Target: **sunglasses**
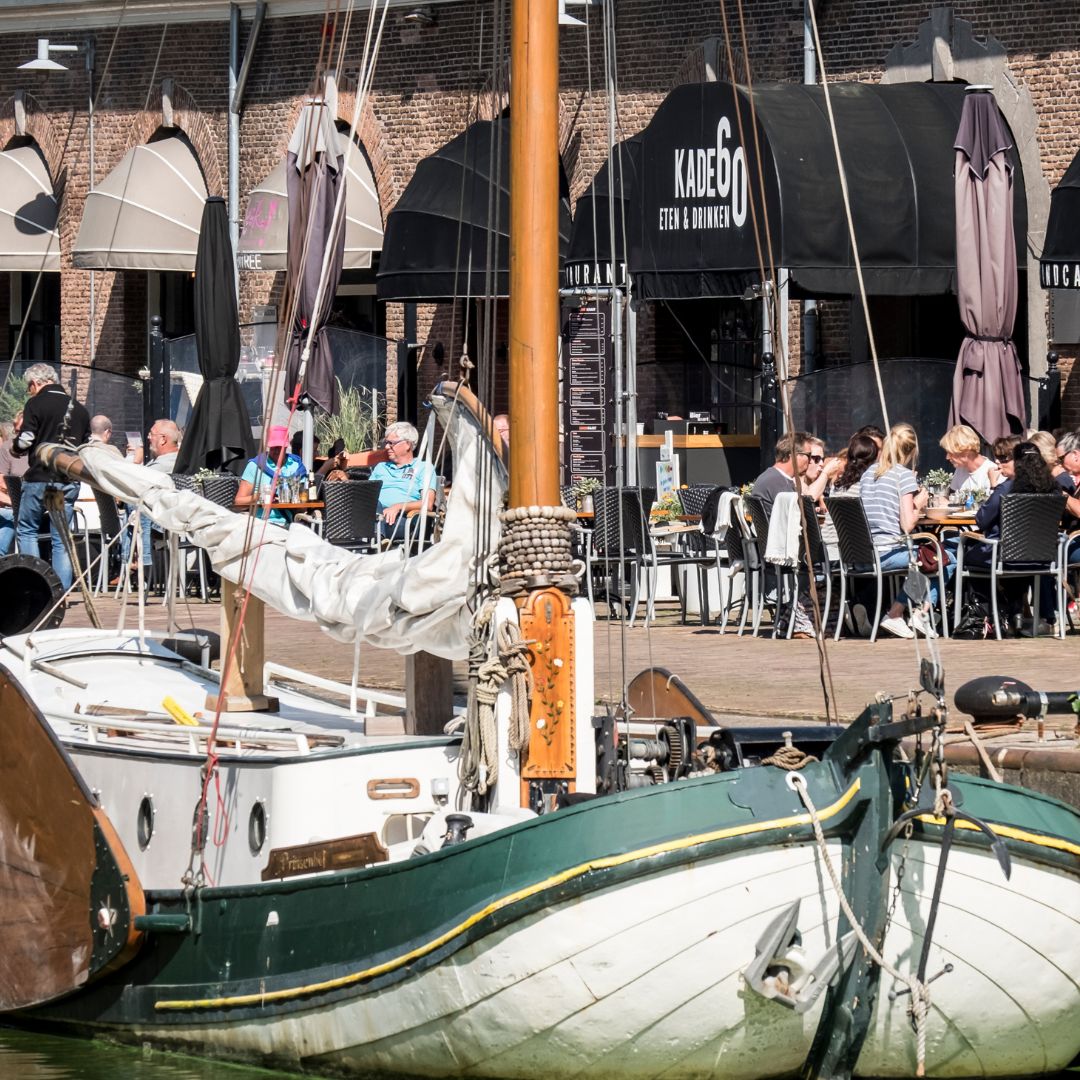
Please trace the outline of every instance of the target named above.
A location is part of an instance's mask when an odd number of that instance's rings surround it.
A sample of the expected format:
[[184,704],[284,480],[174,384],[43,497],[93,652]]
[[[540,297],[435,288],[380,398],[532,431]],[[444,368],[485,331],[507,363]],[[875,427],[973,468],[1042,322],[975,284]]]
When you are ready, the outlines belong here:
[[394,440],[384,440],[381,445],[387,448],[392,447],[400,443],[409,441],[404,439],[398,439]]
[[817,464],[822,464],[824,460],[824,456],[819,454],[806,454],[810,462]]

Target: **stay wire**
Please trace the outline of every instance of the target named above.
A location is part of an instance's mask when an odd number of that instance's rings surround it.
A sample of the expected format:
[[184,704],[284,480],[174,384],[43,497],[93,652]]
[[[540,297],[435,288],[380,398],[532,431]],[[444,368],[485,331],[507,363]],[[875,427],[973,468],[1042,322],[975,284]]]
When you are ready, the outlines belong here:
[[[764,318],[768,320],[770,337],[778,364],[780,397],[787,430],[792,434],[796,431],[790,400],[786,349],[779,325],[779,303],[781,295],[773,254],[757,120],[748,41],[742,0],[736,0],[740,32],[740,43],[745,75],[759,196],[762,204],[759,222],[752,184],[747,186],[759,272],[763,287]],[[818,673],[827,723],[840,723],[835,704],[837,699],[826,638],[827,631],[822,614],[807,526],[802,478],[796,466],[793,475],[800,520],[803,555],[806,561],[808,588],[813,614],[815,648],[818,655]],[[739,90],[733,85],[733,100],[740,145],[746,148],[747,142]],[[735,68],[725,0],[719,0],[729,67],[734,74]],[[796,562],[791,603],[797,606],[799,602],[799,568]],[[778,586],[776,619],[779,623],[781,598]],[[764,248],[761,233],[763,227],[765,235]]]

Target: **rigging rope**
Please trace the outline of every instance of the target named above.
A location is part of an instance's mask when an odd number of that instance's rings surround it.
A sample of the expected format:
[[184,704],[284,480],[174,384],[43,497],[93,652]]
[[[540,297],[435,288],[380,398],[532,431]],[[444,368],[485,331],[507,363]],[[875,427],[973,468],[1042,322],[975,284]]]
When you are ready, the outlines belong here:
[[807,782],[802,773],[792,772],[789,782],[799,795],[810,817],[819,851],[841,908],[857,938],[874,964],[893,978],[907,987],[911,995],[910,1009],[916,1030],[917,1052],[917,1077],[925,1076],[926,1040],[926,1021],[930,1003],[930,991],[928,985],[920,981],[916,975],[902,973],[887,961],[861,925],[844,891],[828,848],[817,809],[809,793]]

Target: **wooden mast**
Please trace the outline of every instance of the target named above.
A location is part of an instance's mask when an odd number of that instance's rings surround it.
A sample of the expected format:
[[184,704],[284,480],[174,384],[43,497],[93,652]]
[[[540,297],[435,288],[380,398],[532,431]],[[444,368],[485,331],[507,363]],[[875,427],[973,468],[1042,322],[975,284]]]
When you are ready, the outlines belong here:
[[[511,22],[510,293],[510,416],[512,443],[509,497],[510,513],[528,507],[535,527],[553,524],[552,509],[560,508],[558,425],[559,233],[558,68],[558,5],[555,0],[513,0]],[[553,809],[560,794],[576,790],[578,769],[574,670],[575,626],[570,597],[552,584],[531,590],[518,609],[521,637],[530,643],[529,659],[533,682],[528,743],[520,760],[521,804],[540,812]]]
[[509,320],[510,409],[512,445],[509,506],[558,505],[559,492],[557,336],[558,332],[558,220],[559,196],[558,113],[558,5],[555,0],[513,0],[511,27],[511,136]]

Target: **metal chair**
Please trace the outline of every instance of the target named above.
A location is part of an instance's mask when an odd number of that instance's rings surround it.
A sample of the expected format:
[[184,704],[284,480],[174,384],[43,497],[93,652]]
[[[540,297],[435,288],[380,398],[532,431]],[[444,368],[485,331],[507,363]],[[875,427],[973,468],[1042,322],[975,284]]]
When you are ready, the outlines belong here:
[[335,545],[355,551],[373,552],[378,550],[377,509],[379,495],[382,485],[382,481],[356,481],[349,480],[327,482],[323,489],[323,539]]
[[[834,567],[821,531],[814,502],[809,496],[802,495],[802,521],[805,526],[805,536],[799,546],[799,561],[795,573],[795,593],[791,607],[786,637],[790,639],[793,633],[799,592],[799,579],[804,576],[809,581],[821,581],[824,585],[824,604],[821,608],[821,634],[825,635],[831,609],[832,579],[839,569]],[[809,560],[806,554],[809,548]]]
[[[640,576],[644,573],[646,585],[646,622],[654,619],[654,600],[659,569],[663,567],[694,566],[698,572],[699,594],[706,599],[701,608],[703,625],[708,620],[704,574],[713,561],[713,556],[677,550],[658,553],[646,523],[642,490],[637,488],[604,488],[594,496],[595,516],[591,542],[587,551],[587,573],[590,601],[594,600],[593,579],[595,568],[603,566],[609,599],[614,592],[619,603],[629,603],[629,622],[634,623],[640,599]],[[685,597],[680,597],[683,623],[686,619]],[[617,572],[614,576],[610,572],[613,565]]]
[[[880,555],[874,542],[861,500],[855,496],[828,496],[826,504],[837,532],[839,552],[840,594],[835,639],[839,639],[841,628],[848,611],[848,579],[874,580],[875,584],[875,601],[870,641],[875,641],[881,617],[884,585],[888,580],[894,595],[897,580],[907,576],[907,566],[892,570],[882,570]],[[938,544],[939,601],[942,614],[944,636],[948,636],[944,573],[944,557]],[[916,539],[937,544],[936,538],[922,533],[897,538],[897,546],[906,542],[909,546]]]
[[96,595],[108,589],[108,583],[112,580],[114,567],[119,567],[119,548],[118,541],[124,527],[121,522],[118,508],[115,498],[95,488],[94,494],[99,516],[99,532],[101,556],[98,567],[98,573],[93,588]]
[[[957,564],[955,578],[955,618],[959,620],[962,607],[962,591],[964,578],[988,578],[995,635],[1000,641],[1001,631],[997,598],[997,583],[1002,580],[1029,577],[1033,580],[1032,624],[1037,629],[1040,617],[1038,579],[1043,576],[1054,577],[1056,605],[1060,614],[1058,621],[1058,636],[1063,638],[1065,625],[1063,544],[1060,535],[1060,525],[1066,502],[1057,494],[1010,494],[1001,498],[999,538],[989,539],[979,532],[961,533],[957,549]],[[968,552],[965,566],[965,550],[973,544],[985,545],[990,548],[988,563],[971,564]]]
[[757,636],[764,610],[767,605],[768,587],[768,570],[771,565],[775,578],[775,605],[773,609],[773,637],[778,629],[780,608],[783,601],[783,591],[785,575],[781,567],[768,563],[765,556],[768,544],[770,517],[761,498],[752,494],[744,496],[744,507],[749,512],[751,528],[746,536],[747,547],[752,551],[752,563],[758,579],[758,586],[755,591],[752,630],[753,636]]
[[[188,553],[195,552],[195,565],[198,575],[199,594],[202,602],[208,603],[207,573],[209,566],[209,560],[206,552],[181,536],[177,538],[177,552],[178,586],[181,595],[187,595]],[[176,491],[187,491],[202,494],[193,474],[182,474],[172,473],[171,478]],[[165,543],[166,556],[165,575],[165,582],[171,581],[172,549],[166,536]]]
[[[15,534],[13,551],[18,551],[18,525],[23,477],[7,474],[5,479],[11,504]],[[85,563],[88,568],[91,561],[90,538],[85,516],[79,508],[75,507],[73,511],[72,528],[72,538],[76,543],[80,534],[83,541]],[[47,513],[43,521],[44,528],[39,529],[38,538],[39,550],[41,541],[48,541],[51,549],[51,520]],[[35,556],[40,556],[40,550],[26,553]],[[81,529],[79,524],[80,518],[82,522]]]

